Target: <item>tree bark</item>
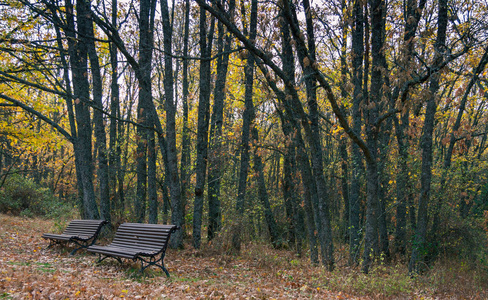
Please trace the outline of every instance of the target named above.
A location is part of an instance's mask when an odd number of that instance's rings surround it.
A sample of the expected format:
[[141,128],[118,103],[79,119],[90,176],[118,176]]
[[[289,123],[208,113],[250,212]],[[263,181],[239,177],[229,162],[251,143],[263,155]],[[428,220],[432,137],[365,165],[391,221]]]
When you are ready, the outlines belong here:
[[[429,88],[430,96],[427,102],[423,132],[421,140],[422,156],[421,179],[421,191],[419,199],[417,222],[417,226],[411,258],[409,264],[409,273],[416,273],[421,271],[421,263],[424,259],[423,254],[426,249],[425,241],[427,228],[428,216],[428,205],[430,197],[430,188],[431,188],[433,152],[432,145],[433,134],[437,104],[437,94],[439,87],[440,73],[432,75]],[[438,5],[438,21],[437,36],[434,48],[436,52],[434,59],[436,64],[443,60],[443,56],[445,49],[448,20],[448,9],[447,0],[439,0]]]
[[[305,232],[304,215],[303,209],[300,207],[301,202],[298,191],[298,177],[299,175],[296,162],[296,147],[292,140],[290,124],[283,124],[282,127],[288,127],[288,129],[283,129],[290,141],[286,148],[286,151],[283,156],[283,181],[282,185],[283,191],[283,195],[286,209],[288,232],[288,243],[293,246],[299,256],[301,257],[303,240],[303,233]],[[281,122],[289,123],[280,113]]]
[[174,197],[175,193],[180,194],[181,184],[178,176],[176,136],[176,105],[174,97],[173,61],[172,56],[173,51],[172,46],[172,27],[170,22],[169,11],[167,0],[161,0],[161,12],[163,28],[164,65],[164,80],[163,82],[165,94],[164,106],[166,111],[166,144],[168,156],[168,163],[166,175],[169,183],[172,197],[171,203],[173,212],[172,217],[173,224],[180,224],[177,226],[183,226],[184,220],[183,205],[180,197]]
[[[166,128],[166,140],[164,143],[162,135],[160,138],[160,145],[167,148],[163,154],[167,171],[165,181],[169,183],[170,196],[171,200],[172,218],[172,223],[183,228],[175,232],[170,242],[171,248],[180,248],[183,246],[184,226],[184,206],[181,183],[178,172],[178,155],[176,139],[176,105],[174,97],[173,62],[172,57],[172,27],[170,23],[169,13],[167,0],[161,0],[161,12],[163,27],[163,45],[165,53],[164,58],[165,74],[163,83],[165,92]],[[183,98],[184,104],[187,100],[187,91],[184,90]],[[184,78],[188,67],[184,65]],[[188,169],[188,165],[184,165],[185,171]],[[182,177],[186,177],[186,173],[182,173]],[[185,35],[188,33],[185,28]],[[188,42],[186,37],[185,43]]]
[[83,217],[89,219],[97,219],[100,217],[97,205],[95,199],[95,195],[93,183],[93,170],[91,130],[91,120],[88,102],[90,97],[88,78],[87,58],[88,52],[87,45],[82,40],[81,36],[87,36],[89,31],[87,15],[89,15],[88,6],[84,0],[77,0],[76,10],[78,35],[76,34],[72,3],[67,0],[67,27],[65,32],[68,37],[68,45],[72,69],[73,83],[73,90],[75,99],[74,103],[76,115],[77,133],[77,138],[74,146],[75,152],[75,158],[83,192]]
[[93,23],[90,17],[88,17],[86,36],[82,36],[82,42],[86,43],[88,50],[88,54],[90,62],[92,77],[93,101],[96,107],[93,113],[93,119],[95,127],[95,133],[96,141],[95,146],[98,156],[98,175],[100,199],[100,209],[101,217],[109,223],[111,223],[111,208],[110,204],[108,160],[106,135],[102,109],[103,111],[103,105],[102,101],[103,93],[103,85],[100,70],[100,65],[95,45],[95,41]]
[[[253,156],[254,166],[255,171],[257,175],[257,179],[259,196],[262,206],[263,204],[265,219],[270,236],[272,245],[276,248],[280,248],[282,245],[282,239],[278,230],[275,218],[272,212],[266,185],[264,173],[264,169],[258,146],[259,140],[258,131],[254,125],[251,131],[252,139],[252,143],[254,146]],[[251,114],[254,115],[254,112]],[[254,110],[254,106],[252,109]]]
[[[362,81],[363,77],[363,65],[364,45],[364,19],[363,4],[359,1],[355,1],[353,8],[353,16],[354,24],[352,32],[352,71],[353,93],[352,120],[352,129],[358,136],[361,132],[362,121],[361,114],[361,106],[364,100],[363,87]],[[352,265],[356,265],[359,261],[360,241],[360,233],[361,229],[360,220],[360,198],[361,178],[364,172],[362,156],[359,147],[356,143],[352,143],[352,172],[349,209],[349,234],[350,238],[349,242],[350,252],[350,256],[349,260]]]
[[[180,187],[181,185],[181,215],[185,217],[186,211],[186,205],[188,197],[188,193],[187,188],[191,179],[190,178],[191,163],[190,148],[191,147],[189,121],[189,110],[188,97],[189,93],[188,56],[189,30],[189,25],[190,21],[189,17],[190,13],[190,4],[189,0],[185,0],[185,18],[184,33],[183,48],[182,93],[183,123],[181,149],[180,172],[181,182]],[[183,232],[185,227],[185,218],[183,217],[181,221]]]
[[[409,142],[404,133],[409,126],[409,119],[410,109],[403,106],[400,121],[395,115],[394,123],[399,155],[399,171],[397,174],[396,186],[397,196],[396,207],[397,205],[394,250],[404,256],[406,252],[406,247],[407,205],[410,201],[410,181],[408,173],[409,171],[407,163],[408,161],[408,154]],[[416,0],[409,0],[405,2],[405,15],[404,19],[405,25],[405,31],[403,41],[405,46],[403,56],[404,66],[404,70],[410,70],[414,67],[412,63],[413,61],[414,40],[422,12],[427,1],[421,0],[418,5]],[[410,211],[411,216],[416,214],[412,211]]]
[[[62,24],[57,13],[57,8],[53,6],[48,6],[48,7],[52,14],[54,22],[54,26],[56,33],[56,40],[60,55],[61,64],[63,67],[63,77],[65,88],[67,95],[65,98],[68,115],[68,119],[70,127],[70,132],[73,139],[73,147],[77,147],[76,142],[77,132],[75,116],[73,104],[72,83],[70,78],[68,61],[66,59],[61,33],[61,29],[64,29],[66,36],[73,27],[70,27],[71,22],[66,22],[66,26],[62,28]],[[78,171],[77,154],[75,150],[75,170],[77,181],[78,197],[79,201],[82,205],[80,205],[81,211],[82,209],[81,215],[83,218],[83,191],[81,176],[81,172]],[[73,8],[69,1],[66,6],[70,10],[67,15],[67,20],[71,21]],[[68,51],[72,47],[74,47],[74,44],[68,44]],[[74,35],[74,32],[70,33]]]
[[[236,211],[237,217],[235,229],[233,235],[232,245],[235,250],[240,251],[241,247],[241,228],[245,225],[243,224],[244,212],[244,206],[246,194],[247,180],[250,161],[250,135],[253,117],[253,93],[254,65],[255,61],[253,55],[248,52],[246,66],[244,67],[245,85],[244,103],[245,107],[242,118],[243,120],[240,150],[240,168],[238,186],[238,192],[236,204]],[[249,38],[252,42],[256,38],[257,24],[257,18],[258,4],[256,0],[252,0],[251,4]],[[242,18],[245,19],[245,14],[243,13]],[[245,33],[247,30],[246,26],[244,26]],[[244,13],[244,7],[242,9]]]
[[[121,212],[123,208],[123,204],[121,196],[121,191],[117,191],[118,187],[116,181],[120,179],[121,167],[121,148],[120,144],[121,140],[118,135],[121,134],[122,125],[118,121],[120,118],[120,94],[118,82],[118,53],[117,48],[112,41],[109,45],[111,69],[112,69],[111,78],[110,113],[109,142],[109,180],[111,207],[118,212]],[[117,0],[112,0],[112,25],[117,28]]]
[[362,271],[367,274],[372,263],[372,258],[377,246],[376,242],[378,239],[378,219],[381,215],[378,193],[379,184],[377,159],[378,155],[378,144],[379,108],[381,104],[383,93],[382,87],[383,83],[383,77],[382,73],[383,63],[382,56],[384,41],[383,25],[384,11],[386,8],[386,4],[384,0],[370,0],[371,14],[371,46],[372,60],[371,83],[369,97],[367,103],[368,107],[367,112],[366,139],[370,153],[370,157],[366,159],[367,165],[367,200],[366,217],[365,246],[363,254],[363,258]]
[[148,180],[148,223],[153,224],[158,224],[158,198],[156,181],[157,171],[156,166],[157,156],[155,136],[155,132],[151,130],[148,133],[148,166],[147,164]]
[[[320,132],[318,108],[316,92],[317,84],[312,64],[315,60],[315,42],[312,18],[312,12],[308,0],[304,0],[303,4],[306,16],[308,43],[308,49],[300,38],[300,34],[296,25],[292,31],[296,44],[299,45],[297,53],[301,67],[305,75],[305,82],[307,93],[307,103],[309,111],[308,120],[302,119],[303,126],[306,128],[307,139],[312,149],[312,163],[313,173],[318,195],[316,207],[318,211],[319,217],[316,221],[319,225],[318,229],[319,239],[321,246],[321,255],[323,264],[330,270],[334,268],[333,245],[330,218],[328,193],[326,183],[323,164],[323,151],[321,143]],[[297,25],[298,21],[296,13],[289,2],[289,21]]]
[[[349,242],[350,236],[350,204],[349,175],[349,156],[347,148],[348,142],[347,137],[343,133],[339,139],[339,150],[341,170],[341,192],[344,205],[342,226],[341,230],[341,234],[344,238],[344,242]],[[347,75],[348,72],[347,57],[348,33],[350,29],[348,23],[349,15],[347,14],[342,16],[341,22],[342,30],[342,41],[340,63],[341,61],[341,86],[340,84],[341,96],[343,99],[347,99],[348,93],[346,86],[349,79]],[[348,8],[345,0],[341,0],[341,8],[343,12]],[[344,105],[341,108],[344,112],[346,109]]]
[[[280,113],[280,118],[282,125],[282,130],[288,142],[284,156],[283,169],[284,174],[283,183],[283,190],[285,201],[290,208],[292,215],[290,219],[290,241],[295,241],[297,252],[300,253],[302,241],[302,232],[305,232],[305,226],[303,216],[304,212],[300,204],[303,202],[308,214],[307,222],[307,226],[309,238],[311,260],[314,264],[318,263],[318,254],[317,241],[315,235],[315,223],[311,204],[311,200],[309,192],[307,197],[308,201],[301,200],[299,194],[299,183],[298,178],[299,174],[296,160],[297,158],[297,149],[296,137],[299,133],[294,132],[294,128],[292,123],[297,123],[290,120],[293,117],[286,114]],[[295,81],[295,62],[291,40],[289,25],[282,20],[280,25],[282,40],[282,59],[283,69],[290,81]],[[286,96],[282,101],[287,101]]]
[[404,109],[406,110],[402,113],[401,122],[395,117],[394,121],[397,140],[399,157],[398,158],[399,170],[396,176],[396,195],[397,199],[396,204],[396,226],[395,231],[394,252],[398,252],[402,256],[406,254],[406,239],[407,217],[407,204],[409,203],[410,189],[410,180],[408,174],[409,170],[408,165],[408,154],[409,142],[405,135],[405,131],[409,125],[409,109]]
[[[138,142],[137,143],[137,156],[136,161],[137,165],[136,169],[137,175],[137,189],[135,203],[136,222],[144,222],[146,209],[147,193],[147,180],[154,180],[154,177],[150,178],[147,177],[147,161],[148,141],[150,137],[149,129],[154,123],[154,119],[151,118],[150,109],[152,102],[151,80],[152,62],[153,35],[154,27],[154,18],[155,0],[141,0],[140,7],[139,26],[140,30],[139,43],[139,64],[140,68],[139,89],[138,118],[138,122],[141,126],[137,127]],[[156,186],[151,184],[152,187]]]
[[193,226],[193,245],[195,249],[199,249],[201,244],[201,231],[203,215],[204,192],[207,167],[208,151],[208,138],[210,106],[211,80],[211,61],[210,61],[213,37],[214,25],[215,21],[213,17],[208,34],[207,33],[206,10],[200,7],[200,50],[202,58],[200,61],[200,89],[198,110],[197,139],[197,156],[195,174],[196,172],[195,198],[194,203]]
[[[217,48],[219,53],[224,52],[218,57],[217,64],[217,77],[214,92],[214,103],[211,121],[209,149],[208,186],[208,204],[209,208],[208,219],[208,239],[212,240],[216,233],[220,231],[222,219],[221,212],[220,191],[222,171],[222,166],[224,162],[222,155],[222,136],[224,102],[226,95],[226,84],[228,65],[231,47],[232,37],[225,32],[223,24],[219,21],[218,26],[219,36],[218,37]],[[229,1],[229,10],[232,15],[235,5],[235,1]]]

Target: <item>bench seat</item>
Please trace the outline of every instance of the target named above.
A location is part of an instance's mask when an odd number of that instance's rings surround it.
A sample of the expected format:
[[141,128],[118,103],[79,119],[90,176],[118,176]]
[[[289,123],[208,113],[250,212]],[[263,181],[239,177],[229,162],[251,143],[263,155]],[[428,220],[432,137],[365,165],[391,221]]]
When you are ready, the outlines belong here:
[[148,224],[134,223],[122,223],[119,227],[111,244],[105,246],[93,245],[87,248],[87,251],[98,254],[99,258],[98,263],[109,257],[114,258],[121,262],[120,258],[131,259],[135,261],[141,261],[141,273],[148,267],[154,265],[159,267],[165,272],[168,277],[170,276],[168,271],[164,265],[164,260],[165,252],[171,235],[179,228],[175,225]]
[[85,241],[90,239],[91,237],[92,236],[84,235],[75,235],[77,236],[62,234],[56,234],[46,233],[42,235],[43,238],[48,239],[52,239],[64,241],[69,241],[72,239],[80,240]]
[[76,253],[79,249],[87,248],[95,243],[103,225],[107,224],[107,221],[103,220],[72,220],[61,234],[48,233],[44,233],[41,237],[50,241],[49,248],[55,244],[66,243],[75,243],[78,247],[74,249],[71,253],[72,255]]

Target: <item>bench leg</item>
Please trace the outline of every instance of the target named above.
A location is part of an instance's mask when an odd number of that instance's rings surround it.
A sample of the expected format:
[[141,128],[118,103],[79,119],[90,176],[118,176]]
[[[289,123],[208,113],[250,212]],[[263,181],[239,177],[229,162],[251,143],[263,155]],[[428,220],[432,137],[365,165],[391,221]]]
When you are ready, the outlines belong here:
[[93,241],[92,243],[90,243],[87,241],[80,241],[75,239],[71,239],[70,242],[74,243],[78,247],[72,250],[72,253],[71,251],[70,255],[74,255],[77,251],[84,248],[88,248],[89,246],[93,245]]
[[62,244],[65,241],[60,241],[52,239],[49,239],[49,245],[45,248],[46,250],[56,245]]
[[163,270],[168,278],[170,277],[170,275],[168,271],[165,267],[164,264],[160,266]]
[[71,257],[72,256],[79,250],[85,247],[79,247],[77,248],[76,248],[70,252]]
[[[145,259],[139,256],[134,259],[135,260],[139,259],[141,262],[141,268],[140,272],[143,273],[145,269],[153,265],[161,268],[169,279],[170,275],[167,269],[165,268],[163,260],[163,257],[156,259],[157,258],[153,256],[149,259]],[[157,263],[160,262],[160,264]]]
[[49,241],[50,241],[49,245],[45,248],[46,250],[56,245],[58,245],[71,242],[79,246],[70,252],[70,255],[74,255],[78,250],[85,248],[86,248],[90,245],[86,245],[75,240],[61,240],[63,241],[59,240],[50,239]]
[[121,265],[122,263],[122,262],[121,258],[115,256],[111,256],[105,255],[104,254],[103,259],[101,254],[99,254],[99,258],[96,262],[97,264],[100,263],[107,258],[111,257],[112,258],[116,259]]
[[48,249],[52,247],[56,244],[59,244],[57,243],[51,239],[49,241],[49,245],[44,249]]

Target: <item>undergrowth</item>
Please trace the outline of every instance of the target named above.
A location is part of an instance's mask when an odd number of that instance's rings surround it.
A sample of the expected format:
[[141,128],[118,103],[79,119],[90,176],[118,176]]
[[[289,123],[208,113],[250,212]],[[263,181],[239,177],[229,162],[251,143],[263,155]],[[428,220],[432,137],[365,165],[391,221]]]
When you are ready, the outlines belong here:
[[[335,292],[373,299],[428,299],[432,298],[445,299],[488,299],[488,268],[483,264],[474,264],[460,258],[442,258],[428,269],[424,274],[413,276],[409,275],[407,263],[395,261],[389,263],[379,262],[372,269],[369,274],[365,274],[360,271],[360,266],[352,267],[341,261],[333,272],[329,272],[320,266],[312,266],[307,256],[299,257],[292,251],[276,250],[263,243],[247,243],[239,255],[229,254],[224,248],[220,249],[218,244],[208,245],[198,251],[192,250],[189,255],[194,255],[209,259],[218,259],[220,263],[234,265],[241,268],[253,268],[266,271],[277,277],[285,278],[289,281],[296,281],[300,275],[299,271],[303,272],[314,273],[307,285],[317,289],[324,289]],[[346,253],[338,253],[337,257],[346,257]],[[243,261],[247,263],[238,265],[235,261]]]
[[[297,279],[292,275],[299,276],[296,271],[316,273],[309,284],[315,288],[324,289],[356,296],[377,299],[427,299],[431,298],[448,299],[488,299],[488,269],[485,263],[475,263],[466,260],[466,257],[442,257],[424,273],[416,276],[409,275],[407,262],[394,261],[389,263],[379,262],[373,267],[369,274],[365,274],[360,271],[360,266],[350,267],[344,262],[338,263],[336,269],[330,273],[320,266],[312,266],[309,260],[305,256],[299,257],[293,251],[277,250],[264,243],[249,243],[245,245],[239,255],[229,253],[226,248],[220,248],[218,243],[204,246],[202,250],[191,252],[195,255],[211,259],[217,259],[224,264],[235,264],[235,260],[241,260],[247,262],[248,267],[267,271],[274,275],[292,280]],[[346,257],[348,253],[337,253],[337,257]]]
[[64,202],[58,199],[48,188],[42,187],[29,178],[15,174],[6,178],[0,189],[0,213],[10,214],[15,216],[30,217],[41,217],[49,219],[71,218],[75,213],[73,206],[69,203]]

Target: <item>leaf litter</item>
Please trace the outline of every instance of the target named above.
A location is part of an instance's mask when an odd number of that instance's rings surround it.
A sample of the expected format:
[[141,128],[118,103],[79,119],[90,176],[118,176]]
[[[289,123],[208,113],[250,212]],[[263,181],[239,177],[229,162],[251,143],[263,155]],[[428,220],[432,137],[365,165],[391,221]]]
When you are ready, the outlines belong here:
[[156,268],[148,268],[143,277],[139,272],[139,263],[126,260],[121,264],[114,260],[108,259],[96,265],[97,256],[79,250],[75,256],[68,255],[72,249],[71,245],[47,248],[49,242],[41,238],[42,233],[53,231],[54,222],[49,220],[21,218],[0,214],[0,299],[346,299],[353,299],[350,295],[328,291],[313,276],[313,267],[293,266],[293,269],[266,264],[259,260],[227,255],[206,254],[204,250],[197,251],[188,246],[186,250],[167,249],[165,263],[172,277],[168,279],[162,271]]
[[[0,214],[0,299],[244,299],[449,299],[458,299],[449,289],[445,292],[435,290],[440,285],[424,285],[420,285],[398,294],[388,296],[379,288],[356,290],[347,283],[351,280],[356,281],[361,275],[325,271],[322,267],[312,266],[306,258],[297,258],[292,251],[270,249],[267,245],[245,245],[239,256],[226,254],[209,246],[204,246],[202,250],[195,250],[189,245],[183,250],[167,249],[165,263],[171,275],[168,279],[163,271],[157,268],[148,268],[142,276],[139,271],[140,263],[124,259],[123,265],[112,259],[108,259],[99,264],[95,263],[98,257],[84,251],[79,251],[73,257],[69,254],[73,248],[71,245],[48,248],[49,243],[40,236],[46,232],[54,232],[55,220],[29,219]],[[457,296],[468,299],[483,299],[488,293],[482,292],[461,292]],[[101,240],[102,245],[110,240]]]

